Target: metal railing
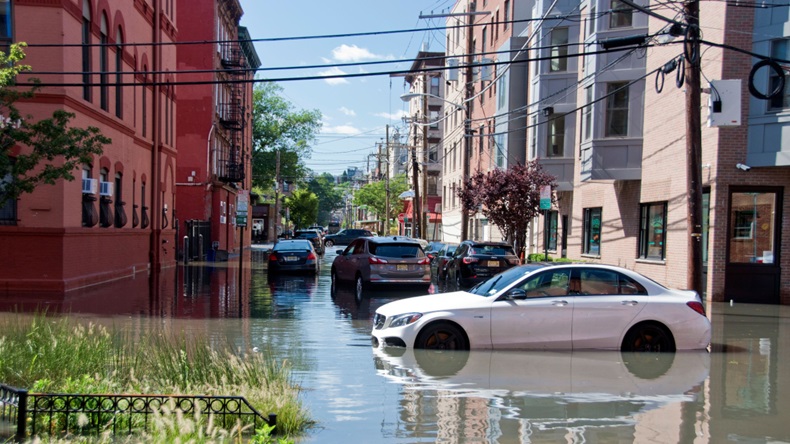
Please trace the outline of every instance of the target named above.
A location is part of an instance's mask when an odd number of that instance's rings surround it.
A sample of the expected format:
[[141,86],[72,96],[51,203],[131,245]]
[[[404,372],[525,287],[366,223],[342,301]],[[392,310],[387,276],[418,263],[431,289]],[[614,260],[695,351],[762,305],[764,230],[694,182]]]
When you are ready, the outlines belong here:
[[261,424],[276,425],[276,415],[262,416],[244,397],[234,396],[156,395],[146,394],[73,394],[31,393],[26,390],[0,384],[0,420],[5,423],[15,425],[14,439],[20,442],[39,433],[52,435],[62,433],[89,435],[110,431],[114,434],[123,433],[131,434],[141,430],[148,430],[151,416],[169,406],[186,414],[200,414],[214,417],[214,422],[227,429],[238,425],[252,425],[252,432]]

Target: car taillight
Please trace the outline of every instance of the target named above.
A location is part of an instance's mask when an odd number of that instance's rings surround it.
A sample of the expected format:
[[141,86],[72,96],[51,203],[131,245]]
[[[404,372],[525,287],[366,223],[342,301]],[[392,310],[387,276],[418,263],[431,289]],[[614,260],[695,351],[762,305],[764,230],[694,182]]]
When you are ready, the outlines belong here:
[[468,264],[475,263],[479,261],[479,259],[475,257],[465,257],[462,259],[463,263]]
[[378,264],[386,264],[389,263],[385,260],[381,258],[374,256],[370,256],[369,259],[369,264],[373,265]]
[[278,259],[276,255],[276,254],[271,253],[269,257],[269,261],[271,261],[276,262]]
[[510,258],[509,257],[508,262],[513,265],[518,265],[521,263],[519,258]]
[[307,257],[307,260],[316,260],[317,258],[315,254],[316,253],[310,252]]
[[428,259],[433,259],[434,257],[434,255],[433,254],[429,254],[427,255]]
[[418,261],[418,265],[430,265],[430,258],[428,257],[424,257]]
[[699,302],[695,301],[688,301],[686,305],[696,312],[703,316],[705,316],[705,309],[703,305]]

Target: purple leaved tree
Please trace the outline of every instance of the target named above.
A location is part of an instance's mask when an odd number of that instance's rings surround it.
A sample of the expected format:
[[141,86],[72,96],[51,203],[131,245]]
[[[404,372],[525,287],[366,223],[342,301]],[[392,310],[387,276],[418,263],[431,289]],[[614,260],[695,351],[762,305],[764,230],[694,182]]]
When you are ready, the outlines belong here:
[[527,228],[530,222],[540,214],[540,189],[546,185],[556,188],[556,178],[545,172],[536,159],[524,165],[518,164],[506,170],[496,169],[485,173],[479,172],[469,177],[457,194],[461,200],[462,210],[471,216],[478,210],[490,221],[499,228],[508,242],[513,243],[518,255],[523,258],[525,248]]

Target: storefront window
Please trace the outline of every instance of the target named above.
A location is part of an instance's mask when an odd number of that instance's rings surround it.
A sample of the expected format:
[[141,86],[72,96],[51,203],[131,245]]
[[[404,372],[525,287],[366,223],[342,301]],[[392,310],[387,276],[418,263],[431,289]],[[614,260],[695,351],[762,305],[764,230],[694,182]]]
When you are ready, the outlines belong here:
[[729,263],[752,263],[773,264],[775,252],[775,216],[777,208],[777,194],[772,192],[733,192],[731,196],[729,250]]
[[667,206],[666,202],[644,204],[641,206],[640,227],[639,257],[645,259],[663,260],[665,257],[666,216]]
[[582,254],[600,256],[601,229],[601,221],[602,209],[600,208],[588,208],[584,209],[584,221],[583,244]]

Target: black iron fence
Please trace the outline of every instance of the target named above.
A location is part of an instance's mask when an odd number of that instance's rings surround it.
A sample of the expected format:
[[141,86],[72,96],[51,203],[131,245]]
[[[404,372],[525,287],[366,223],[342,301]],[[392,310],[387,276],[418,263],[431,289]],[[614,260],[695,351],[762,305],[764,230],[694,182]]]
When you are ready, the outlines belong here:
[[21,442],[29,436],[67,434],[97,435],[107,431],[130,434],[148,429],[152,416],[166,408],[170,408],[192,415],[196,413],[214,418],[214,424],[229,429],[239,424],[243,426],[250,425],[252,433],[261,425],[276,426],[276,415],[262,416],[244,397],[232,396],[156,395],[112,394],[72,394],[30,393],[26,390],[0,384],[0,420],[10,425],[14,439]]

